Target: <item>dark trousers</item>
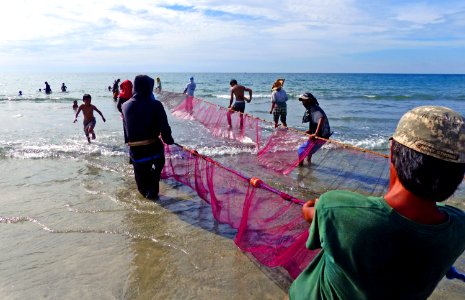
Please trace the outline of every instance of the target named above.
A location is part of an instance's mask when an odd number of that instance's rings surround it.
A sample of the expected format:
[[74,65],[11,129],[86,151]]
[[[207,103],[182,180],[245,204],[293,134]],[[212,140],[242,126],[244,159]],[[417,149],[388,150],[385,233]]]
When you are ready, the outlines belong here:
[[136,182],[138,190],[144,197],[149,198],[158,198],[160,176],[164,166],[165,162],[165,158],[162,154],[160,157],[146,161],[138,162],[132,161],[135,177]]

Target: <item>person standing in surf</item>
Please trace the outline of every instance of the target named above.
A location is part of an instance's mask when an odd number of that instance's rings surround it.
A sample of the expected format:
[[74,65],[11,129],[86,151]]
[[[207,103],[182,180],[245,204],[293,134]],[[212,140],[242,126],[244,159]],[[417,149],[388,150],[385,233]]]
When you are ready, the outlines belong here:
[[[134,81],[134,94],[132,98],[125,102],[122,106],[125,140],[129,147],[129,155],[133,166],[135,179],[139,193],[146,198],[155,200],[159,199],[159,186],[160,176],[165,163],[164,148],[163,142],[169,145],[174,143],[165,110],[161,102],[153,99],[154,80],[146,75],[137,75]],[[160,138],[160,134],[163,141]]]
[[132,96],[133,85],[131,81],[129,80],[124,80],[120,85],[120,92],[118,97],[117,108],[120,113],[122,113],[122,104],[131,98]]
[[46,80],[45,85],[45,93],[48,94],[52,93],[51,87],[50,86]]
[[113,100],[116,101],[117,101],[119,93],[119,84],[120,80],[118,77],[118,79],[114,81],[112,89],[113,96]]
[[[236,79],[232,79],[230,82],[230,102],[228,107],[230,111],[228,113],[227,118],[229,127],[233,127],[232,126],[231,116],[232,112],[240,112],[240,127],[243,128],[243,114],[245,110],[245,102],[250,103],[252,100],[252,89],[238,84]],[[245,92],[249,92],[249,98],[244,96]],[[235,100],[234,105],[232,104],[235,96]]]
[[271,99],[272,105],[270,110],[270,114],[273,114],[274,126],[276,129],[278,126],[278,122],[280,118],[283,126],[283,127],[287,127],[286,119],[287,113],[287,106],[286,101],[287,103],[288,98],[287,94],[283,88],[284,79],[277,79],[273,84],[272,88],[272,92]]
[[192,113],[193,107],[193,103],[194,93],[196,88],[196,84],[193,77],[191,77],[189,78],[189,82],[186,86],[183,92],[183,93],[187,95],[186,100],[186,109],[191,115]]
[[[327,139],[331,136],[331,132],[329,122],[325,112],[319,105],[318,101],[312,94],[308,92],[299,96],[299,101],[302,101],[303,106],[306,108],[302,121],[302,123],[309,123],[309,128],[306,132],[309,136],[309,140],[301,145],[298,149],[299,158],[301,158],[302,153],[304,153],[306,148],[309,146],[309,143],[313,142],[312,149],[307,156],[307,160],[308,164],[311,164],[312,153],[313,154],[324,145],[324,140],[315,140],[315,137],[321,137]],[[299,166],[303,166],[303,158],[299,161]]]
[[160,77],[157,77],[156,80],[156,86],[155,90],[158,94],[159,93],[162,91],[162,86]]
[[83,122],[84,132],[87,139],[89,143],[91,143],[90,134],[92,137],[94,140],[96,137],[94,130],[96,124],[96,120],[94,116],[93,111],[99,113],[105,123],[106,121],[103,115],[97,107],[91,104],[91,95],[87,94],[83,94],[83,100],[84,104],[81,104],[78,109],[75,116],[74,123],[76,123],[79,114],[82,110],[84,117]]

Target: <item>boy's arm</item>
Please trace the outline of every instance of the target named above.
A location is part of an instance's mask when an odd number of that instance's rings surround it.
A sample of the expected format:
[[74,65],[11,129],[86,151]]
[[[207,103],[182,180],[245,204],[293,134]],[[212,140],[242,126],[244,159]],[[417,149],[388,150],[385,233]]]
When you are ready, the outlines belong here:
[[77,118],[79,114],[82,109],[80,105],[75,115],[75,119],[74,119],[73,123],[77,122]]
[[[310,134],[311,139],[312,138],[321,136],[320,135],[320,132],[323,126],[324,120],[325,120],[324,117],[321,117],[318,122],[316,130],[314,134]],[[309,133],[309,132],[310,131],[306,132]]]
[[323,126],[324,120],[325,120],[324,117],[321,117],[318,122],[317,127],[315,133],[316,136],[320,136],[321,131]]
[[270,111],[270,113],[271,115],[275,106],[276,99],[275,98],[275,93],[273,92],[271,96],[271,100],[272,104]]
[[249,104],[252,100],[252,89],[246,87],[245,90],[246,91],[250,92],[249,93],[249,97],[248,101],[246,98],[246,100]]
[[100,111],[101,110],[96,109],[98,108],[94,106],[95,107],[93,107],[95,111],[99,113],[101,116],[103,121],[106,122],[106,120],[103,115]]
[[233,98],[234,92],[233,94],[233,89],[231,89],[230,98],[230,103],[228,107],[229,108],[231,108],[233,102]]
[[275,106],[275,102],[272,102],[272,105],[270,111],[270,113],[271,115]]

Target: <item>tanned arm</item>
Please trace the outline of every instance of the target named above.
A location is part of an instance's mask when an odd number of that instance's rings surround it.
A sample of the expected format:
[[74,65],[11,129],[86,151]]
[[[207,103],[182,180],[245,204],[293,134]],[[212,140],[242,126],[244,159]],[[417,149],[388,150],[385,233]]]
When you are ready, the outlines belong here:
[[106,120],[103,115],[97,108],[98,107],[93,106],[93,109],[98,113],[99,113],[102,118],[103,121],[106,122]]

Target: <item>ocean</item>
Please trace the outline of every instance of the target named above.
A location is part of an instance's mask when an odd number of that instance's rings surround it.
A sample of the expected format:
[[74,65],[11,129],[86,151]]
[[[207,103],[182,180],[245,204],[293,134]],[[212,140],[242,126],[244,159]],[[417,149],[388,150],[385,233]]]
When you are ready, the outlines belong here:
[[[117,78],[134,80],[136,73],[2,73],[0,80],[0,299],[90,299],[279,299],[283,299],[291,280],[283,272],[263,267],[238,249],[233,240],[235,230],[214,220],[209,206],[190,189],[172,180],[161,180],[161,201],[151,202],[138,195],[123,139],[121,118],[108,88]],[[182,93],[191,75],[197,84],[196,97],[226,107],[229,103],[229,80],[234,79],[253,90],[253,101],[246,105],[246,112],[270,122],[270,91],[272,83],[278,78],[285,78],[284,88],[288,94],[288,127],[306,131],[308,125],[301,122],[304,110],[297,96],[308,91],[316,97],[328,116],[333,134],[331,138],[348,144],[386,154],[388,150],[388,140],[402,114],[418,105],[440,105],[449,107],[465,115],[465,75],[369,74],[279,74],[257,73],[144,73],[154,78],[161,77],[163,90]],[[210,137],[202,126],[193,121],[180,120],[171,116],[167,110],[175,141],[228,164],[236,155],[251,155],[251,149],[228,141],[217,142],[217,138]],[[96,140],[88,145],[82,129],[82,114],[74,125],[73,100],[81,103],[84,92],[92,95],[92,103],[105,115],[106,123],[96,114]],[[442,280],[431,299],[463,299],[465,284],[456,281]],[[286,190],[304,198],[309,185],[303,180],[297,190]],[[465,273],[465,258],[463,254],[454,265]],[[464,198],[455,198],[452,204],[465,210]],[[51,85],[53,93],[49,95],[43,93],[45,80]],[[287,184],[288,180],[276,175],[275,181]],[[63,94],[59,88],[64,82],[69,91]]]

